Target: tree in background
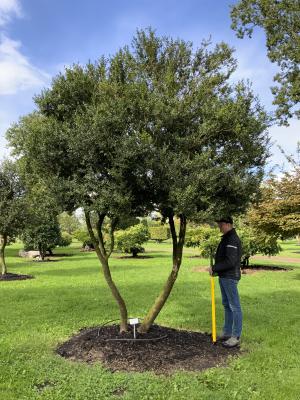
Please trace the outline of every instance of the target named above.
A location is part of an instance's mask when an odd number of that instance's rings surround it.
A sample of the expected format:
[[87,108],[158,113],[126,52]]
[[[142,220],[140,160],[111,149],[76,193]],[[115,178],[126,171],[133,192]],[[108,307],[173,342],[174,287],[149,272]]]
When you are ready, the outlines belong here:
[[205,258],[210,258],[210,265],[212,266],[214,262],[214,258],[216,251],[218,245],[220,241],[220,234],[219,229],[210,227],[209,225],[204,225],[194,228],[188,229],[185,242],[186,247],[198,247],[200,251],[200,255]]
[[70,214],[66,212],[62,212],[58,217],[60,228],[62,232],[66,232],[70,235],[74,234],[76,230],[80,229],[81,225],[80,221],[77,216],[73,213]]
[[30,222],[23,231],[21,235],[21,238],[24,244],[25,251],[34,250],[39,250],[41,260],[44,261],[45,257],[48,251],[52,255],[52,250],[62,242],[61,234],[58,222],[55,215],[53,219],[49,216],[46,218],[39,218],[39,215],[33,215],[33,213],[30,213]]
[[255,26],[261,27],[264,31],[266,35],[266,43],[269,59],[280,67],[281,71],[275,75],[274,80],[279,85],[272,88],[272,92],[274,96],[274,103],[277,107],[276,114],[281,123],[287,125],[287,119],[293,116],[300,117],[300,109],[295,107],[299,106],[300,96],[300,16],[299,18],[300,11],[299,0],[286,0],[282,1],[266,0],[240,0],[232,9],[231,13],[232,21],[232,28],[236,31],[239,38],[243,38],[246,35],[251,37]]
[[[94,249],[94,245],[93,244],[87,228],[85,229],[80,229],[76,230],[73,234],[74,238],[78,240],[81,244],[82,248],[85,248],[87,245],[89,249]],[[96,235],[96,232],[93,233]]]
[[12,162],[7,160],[0,163],[0,247],[0,258],[1,274],[3,275],[7,274],[7,268],[5,260],[5,246],[15,239],[20,233],[24,227],[27,217],[27,213],[25,197],[25,189],[23,184],[17,171],[16,165]]
[[149,231],[150,238],[151,240],[155,240],[156,242],[160,243],[169,239],[170,237],[170,229],[166,224],[158,223],[159,224],[155,223],[157,224],[148,227]]
[[242,246],[242,260],[241,258],[242,268],[249,267],[249,258],[259,253],[265,255],[269,256],[273,256],[277,254],[281,251],[281,247],[278,243],[278,238],[273,234],[267,234],[252,227],[248,226],[238,229],[238,234],[241,240]]
[[38,250],[43,261],[48,250],[51,254],[53,248],[61,244],[62,240],[60,228],[57,217],[59,212],[58,207],[53,197],[49,192],[48,188],[40,182],[36,182],[36,184],[29,189],[26,198],[28,211],[28,218],[20,236],[23,241],[25,250]]
[[137,257],[138,253],[143,253],[144,251],[142,244],[148,241],[149,237],[149,231],[147,225],[143,223],[138,224],[130,227],[124,230],[117,230],[115,233],[115,245],[116,249],[120,250],[126,253],[131,253],[133,257]]
[[57,245],[60,247],[65,247],[69,246],[72,242],[72,235],[66,232],[61,232],[61,237]]
[[253,206],[248,213],[249,223],[254,226],[256,231],[263,232],[268,235],[272,235],[281,240],[292,238],[300,234],[300,168],[296,166],[291,172],[285,172],[281,178],[273,176],[266,182],[262,188],[262,197],[259,203]]
[[[249,258],[258,253],[269,256],[278,254],[281,249],[278,243],[276,235],[266,234],[256,230],[243,220],[239,218],[236,229],[242,244],[242,250],[241,267],[244,268],[249,267]],[[208,225],[202,225],[200,226],[188,229],[185,244],[188,247],[195,247],[199,248],[200,254],[202,257],[210,259],[210,265],[213,265],[215,255],[220,239],[220,233],[218,228],[214,228]]]

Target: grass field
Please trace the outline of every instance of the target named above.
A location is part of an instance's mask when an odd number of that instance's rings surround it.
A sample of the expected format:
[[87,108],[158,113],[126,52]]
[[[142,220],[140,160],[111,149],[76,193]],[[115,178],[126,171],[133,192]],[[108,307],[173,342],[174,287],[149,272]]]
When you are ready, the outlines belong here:
[[[57,261],[44,263],[25,261],[17,256],[20,245],[16,244],[7,248],[7,260],[9,272],[35,275],[35,279],[22,281],[0,282],[0,400],[66,399],[74,400],[119,399],[210,399],[215,400],[250,399],[295,400],[300,399],[300,359],[299,342],[300,320],[300,247],[292,241],[283,244],[284,252],[280,255],[299,259],[299,263],[283,263],[294,267],[293,272],[264,272],[243,276],[239,286],[244,314],[244,326],[241,358],[231,359],[227,367],[209,369],[201,373],[179,372],[169,377],[157,376],[152,373],[111,373],[100,365],[88,365],[68,361],[55,354],[55,348],[81,328],[93,326],[118,318],[118,311],[101,274],[99,264],[94,253],[82,253],[75,245],[68,249],[59,249],[57,253],[69,253]],[[114,254],[111,260],[112,274],[128,304],[130,316],[144,316],[161,287],[170,269],[171,262],[170,243],[157,244],[149,243],[146,247],[146,254],[150,258],[140,259],[120,258],[120,254]],[[193,272],[194,267],[208,264],[205,260],[193,257],[198,251],[187,248],[181,270],[173,292],[156,322],[162,325],[190,330],[210,331],[210,290],[208,273]],[[222,307],[217,287],[217,328],[222,329]],[[271,259],[267,263],[279,264]]]

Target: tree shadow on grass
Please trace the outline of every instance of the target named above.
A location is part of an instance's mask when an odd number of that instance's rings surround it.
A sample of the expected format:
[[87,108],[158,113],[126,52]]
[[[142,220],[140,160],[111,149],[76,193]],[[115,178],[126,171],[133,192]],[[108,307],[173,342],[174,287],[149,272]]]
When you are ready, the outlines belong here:
[[[37,279],[39,275],[48,276],[66,276],[73,277],[86,276],[90,274],[100,273],[102,277],[102,268],[100,262],[92,266],[84,264],[80,267],[73,268],[75,267],[65,265],[61,268],[40,269],[35,272]],[[111,265],[110,268],[112,274],[114,275],[120,273],[120,274],[128,272],[136,271],[137,273],[141,273],[142,271],[146,274],[151,268],[151,264],[148,264],[142,265],[130,264],[118,265]],[[167,274],[169,271],[167,269]],[[152,267],[155,268],[155,266]]]

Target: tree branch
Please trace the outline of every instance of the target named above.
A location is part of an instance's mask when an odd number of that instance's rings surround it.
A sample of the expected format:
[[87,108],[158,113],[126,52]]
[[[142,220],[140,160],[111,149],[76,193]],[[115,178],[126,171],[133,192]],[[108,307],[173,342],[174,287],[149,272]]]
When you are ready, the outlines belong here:
[[101,251],[101,252],[106,259],[108,258],[104,243],[104,240],[102,232],[102,227],[106,214],[104,213],[97,212],[98,218],[98,220],[96,226],[97,233],[99,240],[99,247]]
[[110,237],[110,245],[109,250],[107,254],[107,257],[111,257],[110,256],[114,248],[114,234],[115,228],[117,224],[118,220],[117,218],[112,218],[111,221],[109,233]]

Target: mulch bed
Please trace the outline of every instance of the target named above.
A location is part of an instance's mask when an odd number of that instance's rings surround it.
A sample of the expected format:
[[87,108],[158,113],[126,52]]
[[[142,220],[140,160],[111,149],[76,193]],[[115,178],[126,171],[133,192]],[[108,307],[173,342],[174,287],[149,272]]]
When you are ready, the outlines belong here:
[[85,329],[57,348],[57,354],[74,361],[81,361],[89,363],[100,362],[111,371],[128,371],[140,372],[151,371],[155,373],[168,375],[179,370],[192,371],[200,371],[209,368],[224,365],[229,357],[240,353],[239,348],[225,349],[220,342],[213,344],[211,340],[211,334],[180,330],[154,325],[150,329],[147,334],[137,334],[134,342],[132,330],[126,333],[120,334],[118,325],[109,325]]
[[134,260],[145,259],[154,258],[154,256],[148,255],[139,255],[135,257],[132,256],[132,255],[129,255],[125,256],[115,256],[115,258],[120,259],[130,259]]
[[251,264],[251,266],[246,268],[244,268],[241,270],[242,274],[253,274],[259,272],[266,271],[279,272],[283,272],[283,271],[287,272],[293,270],[293,268],[289,267],[276,266],[264,265],[259,265]]
[[0,281],[8,281],[19,280],[34,279],[34,277],[30,275],[25,275],[12,273],[8,273],[4,275],[0,275]]

